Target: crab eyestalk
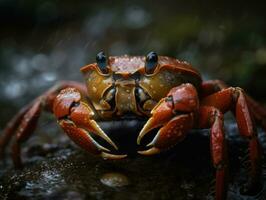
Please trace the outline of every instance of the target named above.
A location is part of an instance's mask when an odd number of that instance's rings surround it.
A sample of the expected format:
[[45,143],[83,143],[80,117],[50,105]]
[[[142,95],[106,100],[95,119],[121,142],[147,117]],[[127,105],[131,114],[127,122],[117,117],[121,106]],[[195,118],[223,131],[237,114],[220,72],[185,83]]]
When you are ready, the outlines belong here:
[[155,128],[161,127],[156,135],[150,143],[146,145],[149,149],[142,151],[137,152],[144,155],[149,155],[156,154],[162,151],[170,148],[180,141],[183,140],[187,133],[194,125],[194,112],[198,109],[199,105],[198,100],[196,89],[190,84],[183,84],[179,86],[174,88],[168,93],[167,97],[162,99],[154,108],[151,112],[152,116],[151,117],[144,126],[139,135],[137,139],[137,143],[140,144],[143,137]]

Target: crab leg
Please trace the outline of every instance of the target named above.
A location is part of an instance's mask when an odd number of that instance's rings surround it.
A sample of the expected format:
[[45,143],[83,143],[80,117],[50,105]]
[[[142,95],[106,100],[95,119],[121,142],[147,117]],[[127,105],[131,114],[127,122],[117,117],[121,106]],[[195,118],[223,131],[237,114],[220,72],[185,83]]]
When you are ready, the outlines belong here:
[[0,160],[3,159],[5,153],[5,149],[12,137],[15,131],[19,125],[23,118],[26,112],[30,109],[31,105],[28,105],[21,109],[9,122],[5,128],[3,132],[5,132],[4,133],[0,139]]
[[266,109],[260,105],[255,100],[250,97],[251,96],[246,95],[246,100],[248,104],[248,105],[251,109],[250,110],[252,113],[257,123],[261,124],[261,125],[265,132],[266,132]]
[[[247,94],[245,95],[248,106],[250,109],[250,111],[254,117],[257,123],[259,123],[263,128],[266,133],[266,108],[262,106],[251,97]],[[204,97],[215,93],[224,89],[228,88],[228,87],[223,81],[217,80],[207,80],[209,81],[204,81],[202,84],[202,92],[201,96]]]
[[213,164],[216,170],[216,174],[215,197],[216,200],[225,200],[227,195],[227,160],[226,144],[223,123],[223,114],[217,109],[213,107],[206,106],[202,106],[201,108],[200,106],[199,117],[199,128],[207,128],[211,127],[210,134],[211,132],[211,138],[210,142],[212,158]]
[[212,94],[217,92],[223,89],[228,88],[228,87],[223,81],[219,80],[207,80],[209,81],[204,81],[202,84],[201,89],[202,93],[201,91],[201,97],[205,97]]
[[12,156],[13,162],[16,167],[20,168],[22,167],[21,156],[20,157],[21,151],[21,143],[27,140],[30,136],[33,131],[36,127],[41,111],[41,102],[40,100],[36,100],[36,101],[33,105],[27,112],[23,117],[23,119],[16,132],[16,137],[14,142],[12,145]]
[[94,113],[92,109],[86,103],[81,100],[81,95],[77,89],[73,88],[66,88],[59,93],[54,102],[53,111],[58,120],[58,122],[61,127],[70,138],[79,146],[89,152],[96,155],[100,155],[105,158],[112,159],[120,159],[126,157],[126,155],[116,155],[108,153],[110,150],[102,146],[93,138],[92,134],[99,136],[112,146],[116,151],[118,148],[113,142],[104,132],[93,119]]
[[143,137],[154,128],[161,127],[157,134],[152,141],[146,146],[151,148],[147,149],[149,150],[139,151],[140,154],[145,155],[149,155],[156,154],[173,146],[180,141],[185,137],[187,132],[194,126],[194,114],[198,107],[198,99],[196,89],[190,84],[183,84],[174,88],[168,93],[167,97],[162,99],[154,108],[151,112],[152,116],[151,117],[144,126],[139,135],[137,139],[137,143],[140,144]]
[[12,147],[12,157],[14,165],[18,168],[22,166],[20,151],[21,143],[25,142],[31,135],[35,128],[42,110],[45,109],[52,111],[51,104],[52,106],[54,98],[61,89],[65,88],[70,86],[77,87],[80,91],[85,92],[85,88],[82,84],[75,82],[69,81],[65,81],[57,84],[49,90],[42,95],[36,98],[34,101],[23,108],[12,118],[4,130],[1,136],[0,141],[0,154],[3,158],[7,145],[15,134],[14,144],[13,142]]
[[[234,112],[238,126],[240,134],[249,141],[249,158],[251,162],[251,167],[250,171],[251,179],[248,186],[249,193],[257,189],[256,187],[260,184],[261,168],[261,148],[257,136],[256,127],[253,122],[253,116],[248,107],[248,101],[246,100],[246,96],[242,89],[238,88],[233,88],[231,87],[206,97],[201,102],[202,106],[212,106],[220,110],[224,113],[234,107]],[[219,101],[216,100],[219,99]]]

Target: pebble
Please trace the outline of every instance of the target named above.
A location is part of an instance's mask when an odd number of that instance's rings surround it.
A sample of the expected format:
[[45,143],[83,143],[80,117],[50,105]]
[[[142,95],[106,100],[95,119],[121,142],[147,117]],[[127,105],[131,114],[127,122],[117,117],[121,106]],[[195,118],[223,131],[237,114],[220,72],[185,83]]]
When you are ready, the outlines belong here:
[[113,172],[111,173],[107,173],[103,175],[100,179],[101,183],[107,186],[112,187],[121,187],[129,185],[130,182],[129,181],[128,177],[120,173]]

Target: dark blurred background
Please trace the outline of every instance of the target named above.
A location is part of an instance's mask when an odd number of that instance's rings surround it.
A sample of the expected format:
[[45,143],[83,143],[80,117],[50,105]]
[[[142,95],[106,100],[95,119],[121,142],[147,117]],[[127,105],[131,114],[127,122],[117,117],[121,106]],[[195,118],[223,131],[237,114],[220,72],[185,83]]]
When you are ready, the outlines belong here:
[[0,0],[0,110],[1,128],[17,109],[28,102],[51,86],[57,81],[62,79],[83,81],[79,71],[80,67],[88,63],[94,62],[95,56],[99,51],[104,50],[110,55],[128,54],[133,55],[144,55],[151,51],[155,51],[161,55],[173,56],[189,62],[201,71],[205,79],[221,79],[233,86],[239,86],[245,89],[255,98],[261,102],[266,102],[266,76],[266,19],[265,4],[258,2],[240,2],[234,1],[230,2],[204,1],[131,1],[108,1],[32,0]]

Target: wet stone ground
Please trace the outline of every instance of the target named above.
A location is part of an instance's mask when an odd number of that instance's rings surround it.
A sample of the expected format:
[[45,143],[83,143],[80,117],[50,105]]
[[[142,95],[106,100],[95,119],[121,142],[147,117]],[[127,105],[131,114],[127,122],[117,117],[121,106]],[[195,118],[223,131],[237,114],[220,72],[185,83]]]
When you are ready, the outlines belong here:
[[[164,200],[162,199],[190,200],[213,199],[211,194],[213,182],[213,170],[210,159],[208,130],[196,131],[192,131],[185,140],[170,151],[157,156],[151,157],[132,156],[129,158],[117,161],[108,161],[92,156],[75,146],[50,119],[44,118],[41,122],[35,134],[24,146],[23,155],[25,166],[23,170],[14,170],[8,157],[5,164],[1,164],[0,177],[0,199],[14,200],[33,199],[61,199],[72,200],[85,199],[110,200],[127,199],[131,200],[139,199]],[[230,174],[230,186],[228,199],[233,200],[266,200],[266,169],[264,171],[263,181],[265,185],[263,189],[253,196],[244,196],[239,193],[240,187],[246,180],[244,163],[243,160],[246,144],[237,134],[236,124],[229,121],[226,126],[226,130],[229,142]],[[128,122],[128,127],[123,124],[118,125],[114,124],[110,128],[107,124],[102,124],[105,131],[130,135],[136,135],[141,125],[138,126],[132,122]],[[266,151],[266,135],[259,130],[260,140]],[[124,145],[128,147],[133,148],[133,146]],[[133,136],[128,139],[134,139]]]

